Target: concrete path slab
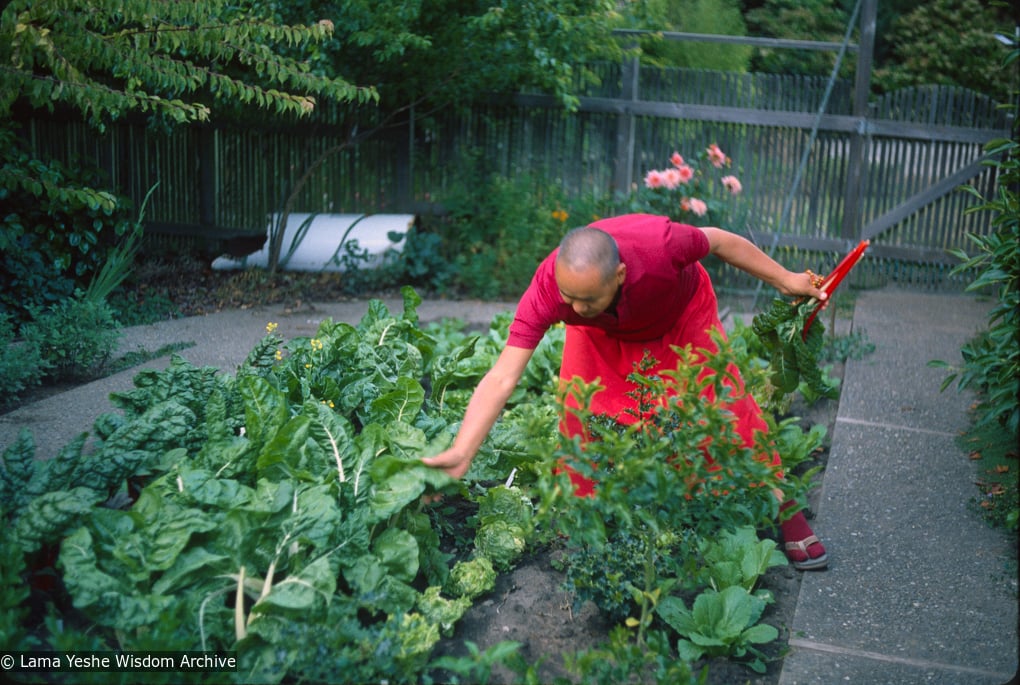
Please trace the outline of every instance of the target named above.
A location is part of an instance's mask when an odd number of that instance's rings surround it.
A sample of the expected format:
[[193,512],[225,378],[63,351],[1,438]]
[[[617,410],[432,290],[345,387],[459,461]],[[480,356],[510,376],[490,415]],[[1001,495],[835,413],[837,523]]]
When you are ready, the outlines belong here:
[[785,660],[780,685],[847,683],[879,684],[956,683],[1000,685],[1017,675],[1017,599],[1015,541],[989,526],[967,504],[975,495],[976,468],[956,442],[973,396],[953,389],[938,391],[946,372],[927,367],[931,359],[960,363],[960,347],[986,324],[989,305],[973,297],[917,293],[889,289],[860,295],[852,322],[855,330],[864,329],[877,350],[862,360],[847,363],[837,419],[814,527],[829,550],[829,570],[805,574],[791,631],[791,652]]

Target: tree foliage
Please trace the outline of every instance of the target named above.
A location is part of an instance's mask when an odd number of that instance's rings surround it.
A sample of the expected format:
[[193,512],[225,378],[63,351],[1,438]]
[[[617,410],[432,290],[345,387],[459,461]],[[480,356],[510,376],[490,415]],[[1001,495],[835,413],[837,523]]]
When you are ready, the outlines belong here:
[[1008,66],[1003,61],[1009,48],[994,37],[998,31],[1011,36],[1015,22],[1010,16],[1008,7],[1001,3],[986,3],[979,0],[934,0],[921,4],[892,22],[888,39],[891,58],[875,70],[874,79],[877,89],[886,91],[914,85],[937,84],[963,86],[991,96],[1003,102],[1009,102],[1009,89],[1015,86],[1013,71],[1016,65]]
[[[739,0],[646,0],[631,7],[628,28],[737,36],[749,35]],[[749,46],[683,41],[673,41],[662,38],[660,34],[653,34],[641,40],[642,60],[651,64],[692,68],[745,72],[749,67],[752,50]]]
[[372,88],[357,87],[344,80],[313,74],[299,57],[286,55],[281,50],[302,50],[331,36],[334,24],[324,19],[306,26],[279,25],[252,17],[246,4],[215,0],[198,3],[157,2],[153,0],[70,0],[60,1],[14,0],[0,16],[0,116],[6,117],[19,99],[30,107],[51,109],[62,104],[82,113],[91,123],[99,127],[130,112],[148,113],[175,123],[209,120],[213,101],[265,108],[277,113],[306,114],[314,109],[317,96],[338,100],[366,102],[376,97]]
[[[749,11],[746,16],[751,35],[778,38],[834,42],[839,43],[843,41],[854,4],[848,8],[839,0],[766,0],[762,7]],[[786,49],[758,48],[752,60],[752,69],[756,71],[828,76],[832,71],[838,53],[830,51],[813,51]],[[839,74],[846,78],[852,71],[852,60],[844,59]],[[857,41],[857,31],[855,27],[852,40]]]
[[498,94],[511,94],[523,89],[534,89],[554,95],[569,107],[575,104],[578,85],[595,77],[585,65],[596,59],[616,57],[620,50],[609,34],[621,19],[614,0],[504,0],[496,2],[473,0],[416,0],[412,2],[380,3],[373,0],[263,0],[268,17],[283,23],[301,23],[316,17],[330,17],[337,29],[313,58],[314,70],[338,75],[355,82],[372,83],[378,88],[384,108],[424,100],[435,106],[465,104]]

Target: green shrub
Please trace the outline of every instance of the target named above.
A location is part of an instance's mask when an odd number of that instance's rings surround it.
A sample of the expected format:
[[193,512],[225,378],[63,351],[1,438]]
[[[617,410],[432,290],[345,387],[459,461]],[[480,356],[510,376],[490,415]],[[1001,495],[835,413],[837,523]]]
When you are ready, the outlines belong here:
[[84,380],[96,377],[111,358],[120,335],[120,327],[109,305],[103,300],[86,299],[79,293],[36,314],[35,320],[25,324],[21,329],[26,345],[38,351],[51,377],[57,380]]
[[0,357],[0,382],[6,391],[0,401],[0,407],[5,407],[14,402],[22,391],[38,385],[45,373],[47,368],[38,347],[22,342],[15,342],[14,327],[8,314],[0,313],[0,350],[4,350]]
[[[487,169],[482,161],[469,161],[462,172],[463,179],[442,194],[439,200],[445,211],[443,215],[426,219],[425,230],[442,238],[442,258],[459,274],[454,285],[465,294],[483,299],[516,298],[525,290],[541,260],[558,245],[566,230],[602,218],[606,203],[594,197],[569,199],[556,182],[536,174],[521,173],[506,177]],[[435,245],[422,245],[429,250],[429,263],[435,263]],[[445,280],[449,271],[440,271]]]
[[0,130],[0,200],[4,208],[0,221],[0,303],[19,323],[29,320],[31,311],[45,308],[73,295],[77,288],[85,288],[107,259],[108,253],[133,224],[128,215],[128,200],[92,189],[105,186],[100,170],[86,166],[70,169],[55,162],[43,163],[20,150],[10,130]]
[[[962,347],[963,366],[949,375],[944,384],[944,389],[956,381],[960,389],[970,388],[979,392],[979,403],[976,411],[977,425],[997,424],[1016,436],[1020,427],[1020,405],[1017,393],[1017,380],[1020,376],[1020,274],[1020,196],[1017,192],[1017,185],[1020,181],[1020,143],[1016,140],[998,140],[986,146],[986,152],[1001,155],[1001,160],[994,163],[1000,172],[997,194],[968,212],[988,211],[993,213],[994,232],[985,236],[971,234],[970,238],[977,247],[977,252],[971,256],[962,250],[952,250],[953,255],[962,260],[953,273],[977,272],[977,276],[966,290],[992,293],[996,303],[989,313],[988,328]],[[967,186],[967,190],[976,196],[981,197],[974,188]],[[943,362],[933,362],[936,366],[949,367]]]

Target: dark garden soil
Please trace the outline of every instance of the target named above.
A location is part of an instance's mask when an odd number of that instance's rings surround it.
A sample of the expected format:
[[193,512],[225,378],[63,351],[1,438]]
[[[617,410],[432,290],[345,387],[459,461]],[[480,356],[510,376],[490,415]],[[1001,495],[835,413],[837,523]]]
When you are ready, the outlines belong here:
[[[507,639],[521,644],[520,653],[528,663],[540,662],[539,681],[544,683],[566,674],[562,655],[597,646],[606,641],[612,625],[591,602],[575,610],[572,596],[564,587],[564,573],[553,567],[561,550],[546,547],[523,559],[512,572],[499,575],[494,591],[480,598],[456,626],[454,634],[440,643],[437,654],[466,655],[465,643],[471,642],[483,650]],[[280,274],[273,280],[258,272],[216,272],[199,260],[177,258],[168,262],[153,261],[141,265],[128,285],[126,299],[151,311],[165,309],[165,318],[206,314],[226,309],[272,304],[300,306],[304,302],[352,299],[338,274]],[[775,600],[767,609],[762,619],[779,630],[780,638],[762,649],[768,658],[766,674],[758,674],[741,663],[718,658],[708,663],[708,685],[775,685],[779,680],[801,584],[801,573],[788,566],[770,569],[763,577],[760,585],[771,592]],[[801,417],[805,429],[816,424],[827,425],[831,437],[838,402],[824,399],[813,406],[794,405],[789,413]],[[46,386],[26,392],[15,406],[20,406],[67,389],[68,385]],[[516,676],[507,669],[495,669],[492,683],[512,683]],[[825,464],[828,454],[826,449],[804,468]],[[842,364],[830,370],[831,376],[842,377]],[[394,293],[360,293],[358,299]]]

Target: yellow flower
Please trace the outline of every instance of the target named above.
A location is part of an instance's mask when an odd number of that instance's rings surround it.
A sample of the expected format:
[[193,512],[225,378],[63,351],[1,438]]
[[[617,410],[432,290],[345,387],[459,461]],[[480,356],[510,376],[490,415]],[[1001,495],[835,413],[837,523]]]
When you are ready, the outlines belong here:
[[310,345],[313,350],[323,350],[323,342],[319,339],[314,339],[314,338],[310,340]]
[[552,212],[552,217],[562,223],[566,222],[570,215],[565,211],[561,209],[558,209]]
[[275,354],[275,359],[278,361],[282,361],[283,357],[283,351],[278,349]]
[[303,366],[307,369],[313,368],[311,363],[307,363]]
[[274,332],[278,327],[278,323],[273,322],[269,322],[266,326],[266,330],[267,334],[270,334]]

